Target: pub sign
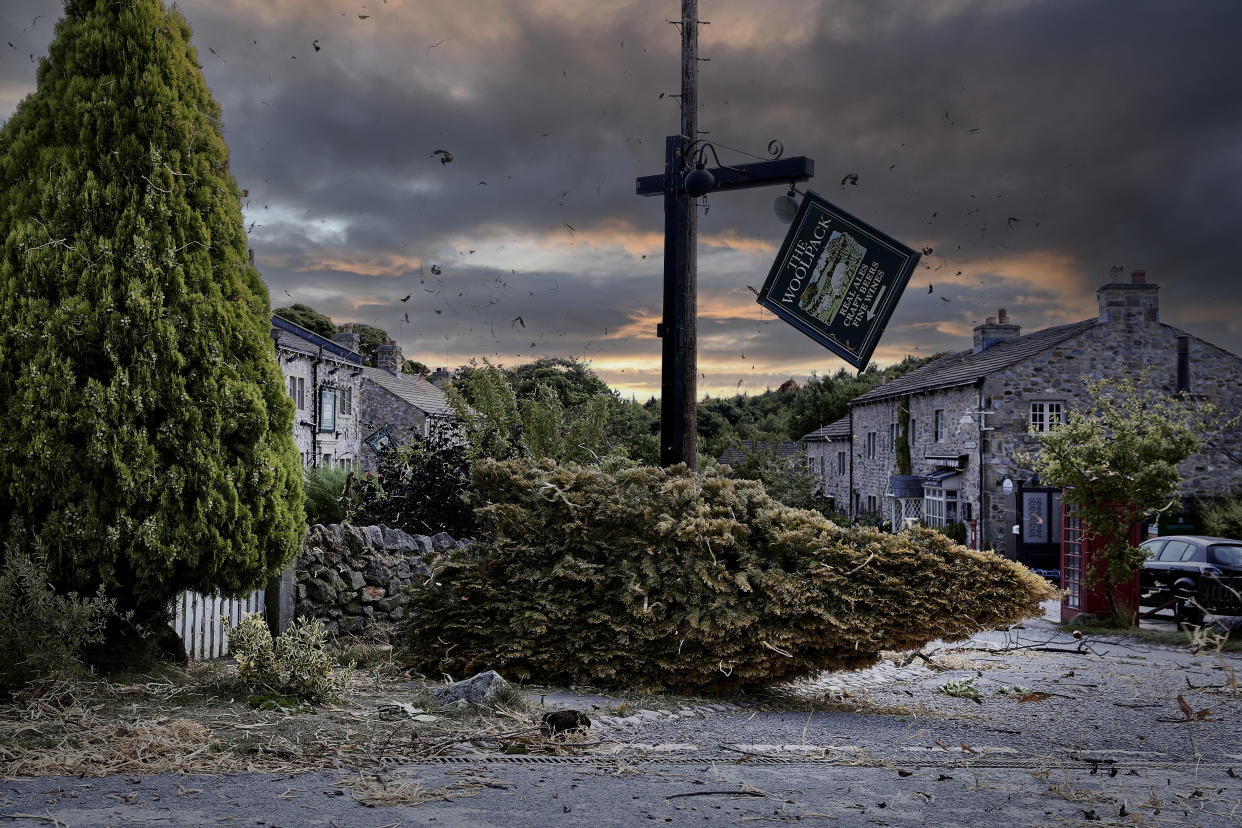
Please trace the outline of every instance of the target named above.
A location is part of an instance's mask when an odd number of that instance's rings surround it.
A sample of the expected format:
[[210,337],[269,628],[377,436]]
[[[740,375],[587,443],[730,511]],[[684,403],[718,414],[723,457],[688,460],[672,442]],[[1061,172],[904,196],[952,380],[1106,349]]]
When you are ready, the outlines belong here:
[[835,206],[814,192],[807,192],[758,297],[759,303],[861,371],[869,360],[920,257],[916,252]]

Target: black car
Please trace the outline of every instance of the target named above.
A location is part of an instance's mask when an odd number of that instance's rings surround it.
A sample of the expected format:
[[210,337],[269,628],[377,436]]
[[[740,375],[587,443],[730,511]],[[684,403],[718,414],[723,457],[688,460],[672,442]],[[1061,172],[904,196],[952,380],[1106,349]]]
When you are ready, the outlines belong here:
[[1220,615],[1242,615],[1242,541],[1217,537],[1186,535],[1173,535],[1151,539],[1140,544],[1149,554],[1140,571],[1140,604],[1159,608],[1172,607],[1177,620],[1198,624],[1202,622],[1204,611]]

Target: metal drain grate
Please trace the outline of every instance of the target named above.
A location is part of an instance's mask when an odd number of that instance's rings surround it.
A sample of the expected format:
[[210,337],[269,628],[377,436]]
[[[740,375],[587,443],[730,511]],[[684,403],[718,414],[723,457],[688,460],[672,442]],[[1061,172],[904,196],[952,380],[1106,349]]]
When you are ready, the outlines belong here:
[[[1089,770],[1096,768],[1103,772],[1114,766],[1123,771],[1150,769],[1181,769],[1186,770],[1216,768],[1223,771],[1228,766],[1222,763],[1164,762],[1147,760],[1119,763],[1100,762],[1096,763],[1077,760],[1064,761],[1051,758],[1028,759],[1022,758],[982,758],[967,760],[932,762],[915,762],[901,758],[877,759],[872,763],[863,764],[855,760],[827,758],[750,756],[746,765],[806,765],[838,767],[968,769],[1044,769]],[[621,762],[652,765],[699,765],[736,763],[737,755],[695,756],[667,756],[601,755],[563,756],[498,755],[446,756],[394,761],[397,765],[465,765],[488,764],[611,766]]]

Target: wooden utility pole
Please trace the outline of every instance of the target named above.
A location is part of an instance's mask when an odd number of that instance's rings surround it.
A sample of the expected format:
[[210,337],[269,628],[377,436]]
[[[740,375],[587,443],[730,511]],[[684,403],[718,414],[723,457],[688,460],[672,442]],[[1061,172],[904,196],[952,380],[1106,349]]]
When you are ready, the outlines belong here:
[[[697,267],[696,198],[689,197],[684,186],[692,144],[697,140],[698,0],[681,0],[681,135],[666,137],[666,164],[663,174],[637,178],[636,193],[643,196],[664,195],[665,229],[663,316],[656,333],[662,338],[662,372],[660,461],[663,466],[685,463],[692,469],[697,468]],[[735,165],[710,170],[715,180],[713,191],[748,188],[809,179],[813,173],[813,161],[801,157],[777,161]]]
[[665,466],[684,462],[693,469],[697,463],[697,410],[696,298],[697,294],[696,232],[697,216],[695,199],[689,198],[681,184],[689,146],[697,137],[698,29],[697,0],[681,0],[681,134],[666,139],[666,167],[664,185],[666,230],[665,237],[664,317],[657,333],[663,338],[662,349],[661,440],[660,463]]

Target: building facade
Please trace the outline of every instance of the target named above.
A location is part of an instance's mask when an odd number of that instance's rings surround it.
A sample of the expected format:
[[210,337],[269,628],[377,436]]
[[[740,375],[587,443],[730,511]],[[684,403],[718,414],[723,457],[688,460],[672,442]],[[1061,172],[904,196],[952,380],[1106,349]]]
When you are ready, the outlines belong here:
[[286,388],[295,405],[294,435],[305,468],[323,466],[353,469],[360,463],[360,422],[359,409],[364,357],[348,344],[321,336],[274,314],[271,331]]
[[[846,486],[851,517],[873,511],[899,528],[902,519],[913,514],[934,527],[963,522],[970,546],[993,549],[1040,567],[1060,559],[1060,493],[1037,480],[1026,457],[1038,451],[1037,439],[1029,432],[1051,429],[1068,411],[1088,406],[1087,382],[1124,376],[1159,394],[1182,396],[1190,406],[1210,401],[1220,412],[1242,411],[1242,358],[1159,321],[1158,285],[1147,282],[1143,271],[1135,271],[1126,283],[1116,269],[1110,282],[1097,290],[1098,314],[1092,319],[1022,335],[1019,326],[1010,323],[1004,310],[975,329],[973,348],[941,358],[852,400],[848,443],[852,462]],[[1183,496],[1210,496],[1242,491],[1242,429],[1236,428],[1214,440],[1206,450],[1182,462]],[[894,469],[898,403],[908,399],[913,472],[922,478],[923,497],[904,502],[890,495],[889,478]],[[842,481],[825,478],[825,492]]]

